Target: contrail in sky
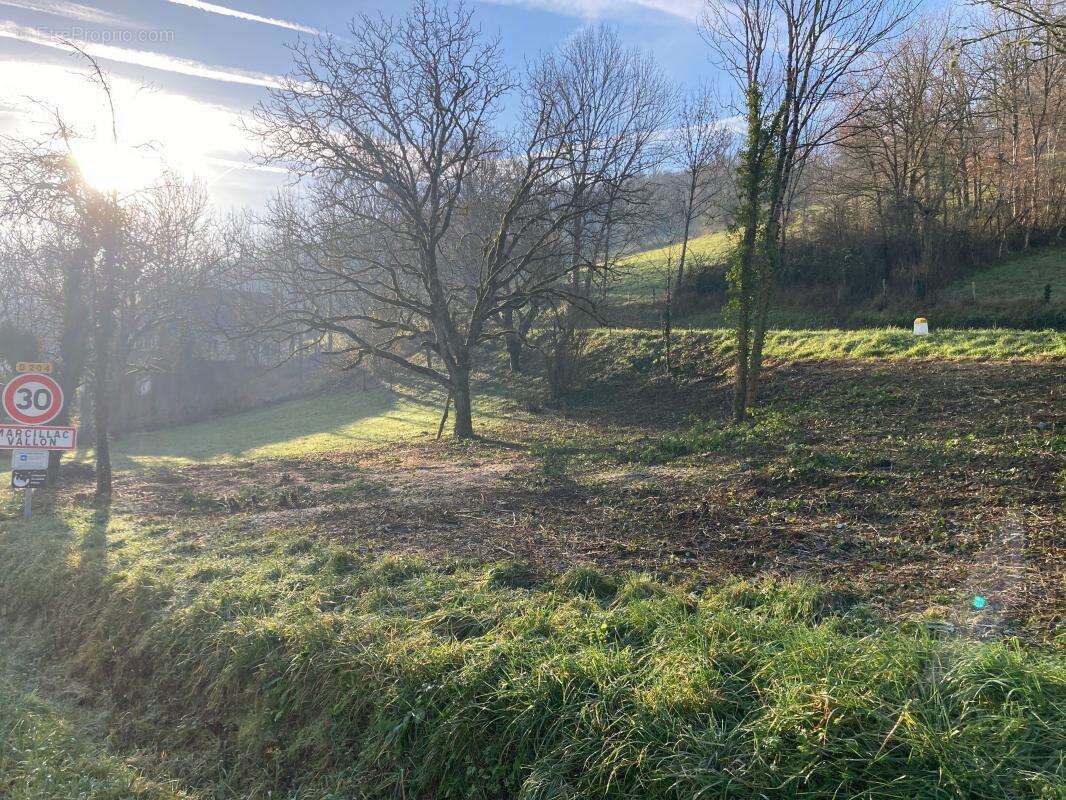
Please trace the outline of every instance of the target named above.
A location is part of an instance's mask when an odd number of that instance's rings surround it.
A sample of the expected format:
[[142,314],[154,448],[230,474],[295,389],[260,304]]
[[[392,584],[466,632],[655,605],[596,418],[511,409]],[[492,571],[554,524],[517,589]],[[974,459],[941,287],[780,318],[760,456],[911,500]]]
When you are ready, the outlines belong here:
[[173,4],[185,6],[207,12],[273,26],[317,35],[323,32],[315,28],[290,21],[282,19],[266,17],[200,0],[166,0]]
[[137,27],[136,23],[123,17],[108,13],[90,6],[64,0],[0,0],[0,5],[41,13],[56,15],[91,23],[123,26],[128,27]]
[[[159,53],[96,43],[87,43],[79,41],[78,45],[88,54],[96,58],[134,65],[180,74],[232,83],[270,87],[282,86],[282,78],[269,74],[214,66],[193,60],[169,56]],[[8,22],[0,22],[0,38],[8,38],[70,52],[70,47],[57,38],[43,35],[38,30]]]

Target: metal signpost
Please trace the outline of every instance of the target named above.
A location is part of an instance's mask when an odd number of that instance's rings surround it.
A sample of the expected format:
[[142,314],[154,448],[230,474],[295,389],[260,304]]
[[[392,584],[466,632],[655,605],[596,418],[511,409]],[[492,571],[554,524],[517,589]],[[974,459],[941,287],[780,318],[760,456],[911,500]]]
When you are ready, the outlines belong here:
[[51,363],[19,362],[16,366],[19,375],[9,381],[0,395],[3,409],[16,424],[0,424],[0,448],[12,448],[12,468],[11,487],[24,490],[23,514],[26,518],[32,515],[32,489],[45,485],[50,451],[63,451],[76,449],[77,429],[71,426],[47,426],[63,410],[63,394],[59,385],[49,374],[52,370]]

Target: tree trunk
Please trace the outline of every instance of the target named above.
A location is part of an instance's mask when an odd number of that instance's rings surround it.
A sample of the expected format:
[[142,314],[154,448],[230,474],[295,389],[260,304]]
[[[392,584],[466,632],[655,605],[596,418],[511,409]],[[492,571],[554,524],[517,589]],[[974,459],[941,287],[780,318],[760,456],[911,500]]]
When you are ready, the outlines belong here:
[[736,370],[733,401],[733,417],[735,422],[741,422],[747,417],[746,392],[750,349],[751,321],[751,265],[754,254],[757,220],[753,219],[757,214],[757,209],[753,209],[745,226],[744,238],[740,255],[740,262],[736,293],[737,304],[736,311],[737,346],[736,355]]
[[440,423],[437,432],[436,439],[439,440],[442,435],[448,419],[452,400],[452,394],[450,390],[447,395]]
[[[62,331],[60,335],[59,358],[56,376],[64,395],[64,406],[54,424],[65,425],[70,423],[77,390],[85,370],[87,355],[85,291],[85,277],[89,260],[92,256],[86,252],[77,252],[67,266],[63,276],[62,299]],[[48,474],[46,479],[48,487],[54,487],[59,480],[62,452],[52,450],[49,454]]]
[[759,97],[756,90],[752,90],[748,99],[748,142],[741,158],[740,170],[741,174],[742,204],[738,212],[739,226],[743,232],[739,253],[739,261],[730,283],[737,335],[736,366],[733,399],[733,420],[738,423],[743,421],[747,414],[747,392],[751,337],[754,270],[760,218],[763,181],[764,132],[759,114]]
[[754,332],[753,332],[750,362],[747,372],[747,380],[745,402],[746,410],[755,405],[761,372],[763,349],[768,320],[768,313],[772,292],[772,278],[769,274],[763,277],[756,303]]
[[[95,500],[98,505],[109,505],[112,491],[112,471],[109,436],[111,396],[112,341],[114,336],[116,307],[115,296],[116,286],[118,222],[112,217],[107,223],[115,227],[111,231],[94,294],[94,326],[93,330],[94,368],[93,401],[96,479]],[[117,215],[117,208],[111,211]]]
[[695,190],[694,185],[690,183],[690,188],[686,208],[682,243],[677,274],[675,289],[672,300],[676,307],[681,291],[685,275],[685,270],[687,251],[689,241]]
[[469,367],[456,368],[452,375],[455,417],[453,432],[456,439],[467,439],[475,437],[472,422],[471,395],[470,389]]
[[511,371],[515,373],[523,373],[523,368],[522,356],[523,354],[523,347],[521,338],[516,334],[508,333],[505,338],[506,346],[508,353]]
[[[94,363],[94,416],[96,483],[95,498],[98,504],[109,505],[112,489],[112,474],[109,439],[110,375],[110,350],[113,322],[113,310],[111,306],[111,296],[101,301],[95,328],[94,343],[95,358]],[[109,287],[106,291],[110,296]]]
[[514,327],[514,314],[513,309],[507,308],[503,313],[503,322],[505,330],[504,336],[506,349],[509,357],[510,367],[513,373],[521,373],[523,369],[522,360],[522,354],[523,346],[521,337]]
[[[752,345],[745,394],[745,405],[748,410],[755,404],[761,372],[762,360],[765,337],[768,325],[768,314],[775,281],[780,268],[781,248],[781,238],[784,227],[778,216],[785,206],[778,198],[774,196],[765,226],[763,252],[758,273],[755,295],[755,318]],[[770,192],[781,192],[781,180],[775,177]]]

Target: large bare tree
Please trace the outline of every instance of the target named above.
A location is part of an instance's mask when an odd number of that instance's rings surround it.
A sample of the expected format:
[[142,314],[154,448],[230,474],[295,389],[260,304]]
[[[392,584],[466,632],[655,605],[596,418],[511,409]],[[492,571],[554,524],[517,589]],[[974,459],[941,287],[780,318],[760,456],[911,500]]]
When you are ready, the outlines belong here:
[[[579,165],[572,144],[587,107],[572,103],[541,66],[526,81],[521,126],[508,136],[494,128],[503,98],[518,84],[502,65],[499,44],[479,32],[468,9],[419,0],[405,18],[362,17],[351,25],[350,41],[327,38],[295,48],[296,67],[290,79],[258,110],[256,127],[271,158],[286,163],[307,180],[308,191],[299,199],[279,199],[268,219],[271,241],[246,283],[271,299],[271,311],[259,325],[317,348],[325,336],[356,361],[372,355],[444,386],[455,405],[454,432],[457,437],[473,436],[470,381],[477,345],[510,332],[504,320],[521,311],[563,298],[580,302],[579,263],[565,257],[563,246],[571,224],[590,216],[605,217],[621,168],[610,152],[593,165]],[[418,360],[424,350],[436,355],[436,363]]]
[[1005,34],[1014,42],[1024,42],[1036,39],[1045,39],[1049,46],[1060,55],[1066,55],[1066,6],[1059,0],[974,0],[974,5],[982,6],[1005,17],[1008,21],[1001,31],[993,31],[985,30],[975,37],[964,40],[968,43],[983,41],[998,35]]

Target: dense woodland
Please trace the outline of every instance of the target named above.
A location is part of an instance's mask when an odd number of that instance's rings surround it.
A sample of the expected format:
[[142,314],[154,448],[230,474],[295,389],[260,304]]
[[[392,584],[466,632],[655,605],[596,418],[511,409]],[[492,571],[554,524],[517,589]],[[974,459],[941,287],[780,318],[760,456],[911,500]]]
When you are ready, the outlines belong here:
[[908,289],[918,297],[941,288],[968,269],[1004,254],[1061,240],[1066,216],[1063,139],[1066,122],[1066,82],[1063,53],[1051,35],[1018,35],[1011,15],[1001,12],[973,27],[945,17],[925,20],[870,59],[869,70],[851,79],[844,120],[832,143],[811,165],[791,241],[789,279],[801,284],[839,284],[859,296]]

